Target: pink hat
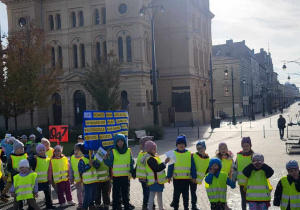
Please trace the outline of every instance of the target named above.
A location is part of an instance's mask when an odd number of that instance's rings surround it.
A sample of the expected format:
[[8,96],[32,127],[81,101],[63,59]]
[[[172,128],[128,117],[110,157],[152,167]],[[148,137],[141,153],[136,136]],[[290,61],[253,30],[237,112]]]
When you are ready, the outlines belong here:
[[250,144],[248,145],[252,146],[251,139],[250,137],[243,137],[241,143],[242,146],[244,143]]
[[157,147],[157,145],[152,141],[148,141],[146,142],[144,147],[146,152],[150,152],[152,149]]
[[226,146],[226,148],[228,148],[226,143],[225,142],[221,142],[220,144],[219,142],[219,149],[220,147],[221,146]]

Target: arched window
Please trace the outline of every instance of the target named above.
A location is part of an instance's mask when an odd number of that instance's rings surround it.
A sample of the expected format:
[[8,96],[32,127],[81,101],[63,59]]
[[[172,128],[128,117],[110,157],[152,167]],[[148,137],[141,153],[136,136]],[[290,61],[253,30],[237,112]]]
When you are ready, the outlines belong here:
[[56,29],[59,30],[61,29],[61,18],[60,14],[56,14],[56,21],[57,25],[56,23]]
[[124,62],[123,47],[123,41],[122,37],[119,37],[118,40],[118,46],[119,60],[120,62]]
[[51,58],[51,64],[53,68],[55,65],[55,49],[56,48],[52,47],[51,52],[51,56],[52,60]]
[[74,68],[78,68],[78,64],[77,49],[77,45],[74,44],[73,47],[73,56],[74,64]]
[[129,102],[128,100],[128,96],[126,91],[122,91],[121,94],[121,107],[122,105],[121,109],[123,110],[127,110]]
[[83,114],[86,109],[86,101],[84,92],[80,90],[79,90],[74,93],[74,105],[75,119],[75,123],[76,125],[80,125],[82,124]]
[[61,125],[62,123],[62,107],[61,98],[60,94],[56,93],[52,95],[53,105],[53,124],[56,125]]
[[49,15],[49,28],[50,30],[54,30],[54,22],[53,15]]
[[80,23],[79,21],[80,25],[78,26],[84,26],[84,19],[83,12],[81,11],[79,11],[79,17]]
[[85,66],[85,48],[84,44],[80,44],[81,59],[81,67],[84,68]]
[[99,25],[100,23],[100,16],[99,11],[100,10],[96,9],[95,8],[94,15],[95,21],[94,19],[95,23],[94,21],[95,25]]
[[96,58],[99,65],[101,62],[101,47],[99,42],[97,42],[96,45]]
[[131,38],[129,35],[126,39],[126,43],[127,57],[127,62],[132,62],[132,51],[131,48],[132,50],[131,45]]
[[104,41],[103,44],[103,48],[105,60],[107,59],[107,48],[106,41]]
[[75,12],[72,12],[71,15],[71,25],[72,27],[76,27],[76,16]]
[[62,47],[60,46],[58,46],[58,56],[60,67],[62,68],[63,66],[62,63],[63,65],[62,60]]
[[106,8],[102,8],[101,12],[102,20],[102,24],[106,24]]

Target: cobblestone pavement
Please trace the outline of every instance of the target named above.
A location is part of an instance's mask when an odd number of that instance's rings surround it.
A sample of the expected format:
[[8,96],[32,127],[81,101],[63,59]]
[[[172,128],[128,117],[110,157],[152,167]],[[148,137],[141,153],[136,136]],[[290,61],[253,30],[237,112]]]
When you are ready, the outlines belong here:
[[[262,153],[265,157],[265,162],[275,170],[275,174],[269,179],[274,189],[272,192],[272,198],[277,184],[277,183],[282,176],[286,175],[285,163],[291,159],[295,159],[300,162],[300,153],[292,155],[286,154],[285,142],[280,140],[277,125],[277,120],[279,116],[279,112],[272,115],[267,115],[262,119],[261,114],[256,116],[256,121],[249,122],[247,118],[237,119],[239,123],[235,126],[230,126],[225,122],[221,124],[221,128],[215,129],[212,133],[209,125],[199,126],[199,133],[200,139],[205,139],[207,146],[207,153],[212,157],[214,156],[220,142],[226,142],[229,149],[235,154],[241,150],[241,136],[250,136],[252,140],[252,148],[255,152]],[[165,128],[165,140],[156,141],[158,148],[158,153],[164,161],[165,158],[164,153],[175,148],[175,142],[178,131],[178,128]],[[137,210],[141,210],[142,200],[142,190],[139,181],[137,180],[131,180],[130,202],[135,205]],[[195,145],[198,138],[198,127],[190,128],[180,128],[178,133],[187,135],[188,143],[188,147],[186,148],[194,152],[196,151]],[[235,210],[241,209],[240,204],[240,199],[239,188],[234,189],[228,189],[227,198],[229,207]],[[205,210],[209,209],[209,202],[203,185],[200,185],[197,190],[198,201],[197,202],[200,209]],[[163,193],[164,209],[168,210],[171,209],[170,204],[172,200],[173,190],[173,185],[167,183]],[[298,114],[300,107],[297,102],[289,108],[284,110],[283,115],[289,123],[289,116],[293,118],[295,123],[295,114]],[[138,145],[131,147],[135,160],[136,160],[139,150]],[[294,126],[289,128],[289,133],[298,132],[300,131],[299,126]],[[12,203],[6,204],[7,205],[0,204],[0,209],[11,209]],[[44,208],[44,202],[42,193],[41,192],[38,200],[39,204]],[[53,191],[53,197],[54,203],[58,206],[57,197]],[[76,201],[76,192],[73,187],[73,197]],[[76,205],[75,207],[68,207],[64,209],[76,209]],[[270,207],[271,210],[280,208],[274,207]],[[181,198],[181,209],[183,209]],[[265,135],[263,131],[265,128]]]

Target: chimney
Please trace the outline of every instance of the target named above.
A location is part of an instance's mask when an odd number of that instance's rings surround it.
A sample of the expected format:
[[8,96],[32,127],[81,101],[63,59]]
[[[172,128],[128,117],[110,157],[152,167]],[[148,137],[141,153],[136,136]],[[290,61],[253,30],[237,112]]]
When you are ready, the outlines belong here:
[[231,38],[230,40],[226,40],[226,45],[232,45],[233,44],[233,40]]

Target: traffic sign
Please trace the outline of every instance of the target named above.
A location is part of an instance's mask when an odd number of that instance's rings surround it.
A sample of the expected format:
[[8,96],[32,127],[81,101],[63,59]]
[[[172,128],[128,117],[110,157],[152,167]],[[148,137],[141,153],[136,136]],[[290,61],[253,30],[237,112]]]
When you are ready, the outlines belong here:
[[61,142],[68,142],[68,125],[56,125],[54,126],[49,126],[49,141],[52,142],[57,142],[59,144]]

